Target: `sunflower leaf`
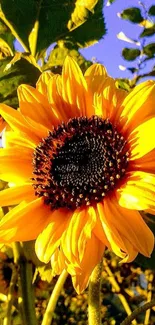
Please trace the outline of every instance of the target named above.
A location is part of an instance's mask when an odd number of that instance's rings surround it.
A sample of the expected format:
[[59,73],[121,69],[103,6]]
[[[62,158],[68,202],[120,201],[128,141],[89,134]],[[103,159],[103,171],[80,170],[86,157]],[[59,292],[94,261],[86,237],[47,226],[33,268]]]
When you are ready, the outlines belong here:
[[155,16],[155,5],[152,5],[149,9],[148,14],[154,16]]
[[57,45],[54,48],[51,52],[47,61],[47,62],[44,67],[44,70],[49,69],[50,69],[55,73],[61,73],[61,69],[64,62],[66,56],[68,55],[73,58],[77,61],[83,72],[93,63],[90,61],[88,61],[79,53],[78,48],[73,42],[69,41],[58,41]]
[[148,28],[144,28],[143,32],[140,34],[141,39],[143,37],[151,36],[155,34],[155,23],[153,26]]
[[18,108],[17,88],[20,84],[25,83],[35,86],[35,84],[38,78],[39,78],[40,72],[36,67],[27,60],[23,58],[22,58],[14,63],[15,64],[10,64],[12,57],[8,57],[0,61],[0,102],[11,106],[15,108]]
[[131,89],[130,90],[129,80],[127,79],[122,79],[124,78],[120,79],[117,79],[116,86],[117,84],[117,88],[119,88],[125,90],[129,92]]
[[36,27],[36,22],[39,29],[36,29],[37,36],[37,53],[46,49],[53,43],[63,38],[63,39],[69,36],[80,46],[87,46],[99,40],[105,33],[105,26],[102,12],[103,0],[91,0],[87,1],[77,0],[62,0],[58,1],[52,0],[29,0],[25,1],[21,0],[1,0],[1,5],[2,11],[6,18],[11,24],[28,49],[29,47],[29,36],[30,38],[30,43],[34,41],[35,36],[33,33]]
[[1,37],[0,40],[0,59],[3,59],[4,57],[13,56],[13,53],[7,42],[5,42]]
[[145,53],[148,57],[153,58],[155,55],[155,43],[151,43],[147,45],[143,48],[144,55]]
[[130,7],[132,8],[128,8],[124,10],[120,13],[121,18],[127,20],[131,21],[133,23],[140,23],[144,20],[143,19],[140,9],[136,7]]
[[[13,52],[14,50],[14,45],[13,43],[15,38],[14,37],[8,28],[1,20],[0,18],[0,39],[4,41]],[[1,54],[1,50],[0,48],[0,52]]]
[[122,56],[123,56],[125,60],[130,61],[132,61],[136,59],[140,54],[141,53],[139,49],[128,48],[124,48],[122,52]]
[[117,0],[108,0],[107,2],[107,6],[109,6],[115,2]]

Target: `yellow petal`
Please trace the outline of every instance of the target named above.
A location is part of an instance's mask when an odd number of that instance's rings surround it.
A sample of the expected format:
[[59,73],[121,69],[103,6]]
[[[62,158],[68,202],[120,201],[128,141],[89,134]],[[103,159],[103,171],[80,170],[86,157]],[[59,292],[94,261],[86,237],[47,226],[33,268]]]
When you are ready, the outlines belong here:
[[9,181],[14,183],[23,182],[29,182],[31,177],[32,177],[32,155],[33,151],[31,150],[32,149],[19,147],[15,150],[14,148],[0,149],[0,177],[2,180]]
[[142,157],[141,157],[138,159],[136,159],[133,161],[132,162],[135,170],[139,170],[150,173],[154,173],[155,175],[155,149],[152,150]]
[[108,243],[107,247],[111,250],[118,256],[121,258],[125,258],[126,256],[126,248],[122,239],[122,235],[121,237],[118,231],[111,223],[111,226],[107,219],[106,218],[104,211],[104,208],[102,203],[98,203],[97,206],[101,222],[102,222],[102,227],[104,230],[105,236],[107,239]]
[[120,115],[120,120],[122,120],[122,124],[123,126],[122,130],[123,132],[127,132],[127,134],[129,134],[137,127],[142,123],[153,116],[154,114],[155,91],[155,82],[153,81],[146,81],[135,87],[128,95],[124,100],[122,103],[122,112]]
[[95,90],[94,97],[94,106],[95,114],[102,116],[102,118],[109,118],[113,123],[117,124],[119,117],[121,104],[123,100],[127,93],[123,90],[117,88],[116,86],[116,82],[113,78],[108,77],[100,83],[99,87]]
[[144,212],[154,215],[155,215],[155,209],[151,210],[153,209],[148,209]]
[[49,217],[51,212],[48,206],[45,205],[41,197],[27,204],[23,203],[23,202],[8,212],[2,219],[0,223],[0,242],[4,242],[23,241],[34,240],[39,234],[47,225],[49,221]]
[[38,139],[35,144],[31,137],[28,137],[28,135],[25,136],[25,134],[21,132],[20,133],[20,137],[16,132],[12,131],[5,130],[2,135],[2,143],[4,148],[9,148],[16,147],[21,146],[19,147],[29,148],[34,150],[35,149],[38,142]]
[[92,232],[92,235],[90,239],[87,242],[85,250],[85,253],[82,260],[80,264],[81,269],[81,273],[79,273],[74,276],[72,276],[72,279],[73,285],[77,293],[79,294],[85,290],[88,285],[89,279],[94,268],[101,260],[104,252],[105,247],[104,247],[103,243],[100,242]]
[[[142,218],[138,211],[126,209],[119,206],[115,198],[105,198],[104,201],[104,206],[100,203],[98,204],[98,208],[100,211],[100,216],[103,223],[108,227],[110,232],[112,232],[115,236],[115,243],[120,245],[120,249],[128,255],[129,253],[126,248],[123,239],[125,237],[129,243],[133,245],[134,250],[148,257],[151,253],[153,249],[154,245],[154,237],[151,231]],[[110,242],[111,246],[114,243]]]
[[[65,256],[68,260],[70,262],[73,264],[78,265],[78,259],[79,257],[77,251],[78,251],[77,246],[77,242],[78,238],[77,233],[77,231],[79,236],[78,227],[80,225],[80,231],[83,226],[83,218],[85,218],[85,209],[82,210],[78,209],[73,213],[73,214],[69,224],[61,239],[61,245],[63,252]],[[76,253],[77,255],[77,256],[73,254]],[[82,222],[82,227],[81,224]],[[75,226],[74,224],[75,222]]]
[[128,173],[128,178],[126,182],[116,191],[117,198],[119,202],[120,205],[126,208],[130,209],[141,210],[154,209],[155,207],[155,176],[148,173],[143,172],[139,171],[134,171],[136,172],[132,172]]
[[66,269],[65,260],[64,256],[61,249],[57,248],[51,258],[51,260],[52,272],[53,276],[61,274],[64,269]]
[[77,209],[74,213],[69,224],[67,229],[62,238],[61,243],[62,248],[65,255],[70,262],[73,263],[76,261],[78,263],[82,260],[84,253],[87,240],[91,237],[91,234],[96,222],[96,213],[93,207],[88,208],[80,210]]
[[70,115],[72,112],[72,117],[84,116],[88,116],[88,117],[92,115],[91,112],[92,107],[89,104],[89,96],[87,88],[87,84],[81,71],[77,63],[72,58],[68,57],[65,60],[62,71],[62,94],[64,101],[68,106],[68,109],[66,105],[66,109],[70,110]]
[[138,252],[134,247],[132,243],[124,236],[122,236],[123,244],[124,242],[126,252],[126,256],[119,262],[122,263],[129,263],[133,261],[134,261],[138,254]]
[[93,232],[96,237],[107,247],[110,248],[108,239],[107,238],[105,234],[105,232],[101,222],[99,212],[98,214],[98,210],[96,207],[95,211],[96,209],[96,214],[97,218],[95,226],[93,229]]
[[53,73],[50,71],[46,71],[42,73],[38,80],[36,85],[36,89],[42,94],[45,96],[47,96],[47,87],[50,79],[53,77]]
[[63,99],[62,96],[62,80],[61,76],[57,75],[55,75],[49,80],[48,87],[48,98],[49,102],[52,106],[55,113],[55,114],[60,121],[67,122],[70,117],[71,117],[73,113],[68,109],[63,109],[66,107],[67,108],[66,104]]
[[90,101],[92,101],[92,104],[90,102],[90,108],[92,105],[91,113],[91,115],[96,115],[100,116],[104,118],[105,112],[104,114],[104,109],[102,105],[102,97],[100,96],[100,92],[101,86],[107,77],[107,73],[105,67],[100,64],[93,64],[87,69],[84,75],[84,76],[86,80],[89,92]]
[[26,117],[28,117],[34,121],[42,125],[51,130],[54,126],[52,125],[57,126],[60,122],[54,114],[53,115],[52,109],[46,97],[40,93],[37,89],[34,88],[29,85],[23,85],[25,84],[18,86],[18,94],[20,110],[22,114]]
[[92,64],[86,71],[84,75],[85,78],[89,89],[90,89],[92,93],[98,92],[98,90],[103,82],[103,80],[107,78],[108,75],[107,74],[106,68],[102,65],[100,64]]
[[38,143],[39,142],[41,138],[46,137],[48,133],[48,130],[34,121],[30,120],[32,119],[26,120],[25,118],[20,112],[4,104],[0,104],[0,113],[12,129],[18,133],[21,131],[21,132],[25,133],[25,136],[27,136],[31,138],[34,143]]
[[9,188],[2,191],[0,191],[0,206],[8,206],[20,204],[19,203],[24,200],[26,202],[34,200],[35,198],[34,190],[31,184],[24,184],[17,187],[16,186],[14,187]]
[[57,247],[59,246],[61,237],[64,232],[66,229],[70,220],[70,218],[72,214],[72,212],[65,209],[59,209],[52,212],[51,211],[50,218],[50,222],[47,227],[38,237],[36,241],[35,247],[36,253],[39,259],[44,262],[47,263],[51,258]]
[[130,134],[128,143],[129,142],[131,153],[131,160],[137,159],[144,156],[145,155],[152,150],[155,149],[155,138],[154,134],[155,126],[155,117],[153,117],[140,125]]

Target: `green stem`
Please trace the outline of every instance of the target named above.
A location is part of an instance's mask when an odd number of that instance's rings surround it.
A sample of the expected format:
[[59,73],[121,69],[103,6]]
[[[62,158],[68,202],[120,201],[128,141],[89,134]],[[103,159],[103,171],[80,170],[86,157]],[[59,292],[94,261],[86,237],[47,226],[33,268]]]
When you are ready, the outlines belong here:
[[21,291],[22,303],[23,319],[24,325],[36,325],[37,323],[35,312],[34,294],[32,284],[32,263],[27,261],[23,259],[23,260],[20,264],[20,271],[19,269],[20,275],[20,287]]
[[69,274],[65,271],[67,270],[63,270],[63,271],[59,277],[57,282],[54,288],[49,301],[47,307],[46,311],[45,312],[43,320],[41,325],[51,325],[53,314],[54,311],[61,291],[64,284],[68,275]]
[[20,262],[21,257],[23,253],[21,246],[19,242],[15,242],[14,244],[13,242],[13,253],[14,259],[14,263],[18,268],[18,266]]
[[101,324],[100,305],[100,298],[101,280],[102,264],[103,262],[101,261],[94,269],[91,276],[89,284],[89,293],[88,312],[88,324],[91,325],[99,325]]
[[6,315],[3,322],[3,325],[11,325],[12,320],[11,317],[11,312],[14,299],[14,290],[17,279],[17,271],[15,265],[12,269],[12,274],[10,283],[8,296],[7,299],[7,308]]
[[139,315],[140,315],[147,310],[155,306],[155,299],[145,304],[134,310],[130,316],[126,317],[124,321],[120,324],[123,325],[130,325],[133,320]]
[[19,281],[20,295],[21,293],[19,308],[20,308],[23,325],[37,325],[37,322],[35,312],[34,294],[32,284],[32,263],[26,260],[26,258],[24,254],[24,250],[23,245],[25,244],[15,243],[14,243],[13,247],[14,257],[14,261],[17,266],[18,266],[19,270]]

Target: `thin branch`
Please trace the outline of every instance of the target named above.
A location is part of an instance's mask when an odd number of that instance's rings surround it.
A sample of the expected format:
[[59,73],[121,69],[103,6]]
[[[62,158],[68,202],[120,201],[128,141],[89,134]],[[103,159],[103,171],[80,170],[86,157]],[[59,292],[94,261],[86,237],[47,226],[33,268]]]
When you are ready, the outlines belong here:
[[141,306],[132,312],[132,314],[125,319],[120,325],[130,325],[131,323],[137,316],[146,311],[149,309],[150,309],[155,306],[155,299],[147,303],[142,306]]
[[52,323],[53,313],[55,309],[58,299],[60,295],[60,293],[68,275],[67,271],[65,270],[63,270],[63,271],[59,277],[51,295],[51,296],[46,309],[43,320],[41,325],[51,325]]

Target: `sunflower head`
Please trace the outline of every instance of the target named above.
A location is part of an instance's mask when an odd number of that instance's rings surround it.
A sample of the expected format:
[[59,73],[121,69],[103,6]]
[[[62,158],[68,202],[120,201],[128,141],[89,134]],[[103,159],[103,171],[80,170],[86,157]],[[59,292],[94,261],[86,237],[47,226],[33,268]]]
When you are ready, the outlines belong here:
[[39,144],[34,151],[33,168],[33,176],[34,189],[37,196],[44,198],[45,204],[49,204],[52,210],[64,207],[74,210],[79,207],[89,206],[101,201],[106,194],[118,186],[118,181],[122,179],[128,166],[129,159],[129,155],[127,143],[124,138],[117,130],[108,119],[103,120],[101,117],[95,116],[90,117],[92,118],[82,117],[70,119],[66,124],[63,123],[56,128],[45,138]]
[[129,93],[118,88],[115,80],[108,76],[106,70],[102,65],[94,64],[83,74],[75,61],[68,57],[65,61],[62,71],[62,75],[54,75],[50,72],[44,72],[40,77],[35,88],[28,85],[20,85],[18,89],[19,107],[17,111],[5,105],[0,104],[0,113],[9,125],[3,135],[3,148],[0,152],[0,176],[2,180],[10,182],[11,187],[0,192],[0,206],[15,206],[3,218],[0,224],[0,240],[4,242],[23,241],[36,239],[35,249],[38,256],[45,263],[52,261],[53,275],[65,269],[71,274],[74,286],[79,293],[87,286],[92,271],[103,255],[106,246],[113,251],[124,261],[132,261],[139,252],[146,256],[150,256],[154,245],[154,237],[138,211],[155,211],[155,142],[154,138],[155,118],[154,110],[155,92],[155,82],[147,81],[137,86]]

